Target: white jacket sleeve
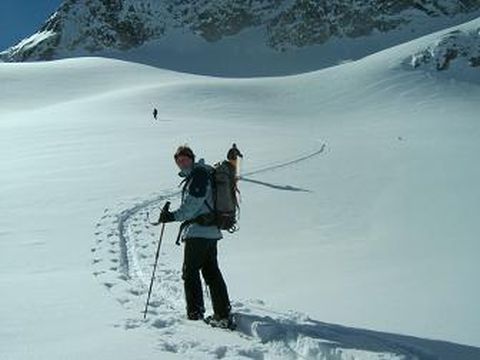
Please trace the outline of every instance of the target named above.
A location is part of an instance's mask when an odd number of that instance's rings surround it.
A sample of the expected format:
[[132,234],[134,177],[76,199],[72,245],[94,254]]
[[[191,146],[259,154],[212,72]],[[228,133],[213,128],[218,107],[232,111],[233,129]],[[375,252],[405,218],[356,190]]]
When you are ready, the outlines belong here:
[[184,198],[180,206],[173,214],[176,221],[181,221],[190,220],[199,215],[199,212],[205,202],[209,178],[208,173],[204,170],[194,170],[192,177],[188,184]]

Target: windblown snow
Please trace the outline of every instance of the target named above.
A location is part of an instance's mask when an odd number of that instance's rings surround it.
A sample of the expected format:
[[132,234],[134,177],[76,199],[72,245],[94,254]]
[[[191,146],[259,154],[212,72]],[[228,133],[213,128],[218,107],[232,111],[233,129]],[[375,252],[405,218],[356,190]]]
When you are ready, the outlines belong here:
[[[406,60],[444,35],[444,31],[343,65],[287,77],[228,79],[178,73],[128,62],[98,58],[74,59],[40,63],[0,63],[0,290],[0,359],[9,359],[262,359],[480,359],[479,260],[480,169],[477,160],[480,149],[479,98],[479,69],[468,69],[468,78],[404,67]],[[222,159],[232,142],[236,142],[246,157],[242,165],[240,231],[220,241],[220,260],[233,302],[239,331],[227,332],[185,320],[181,272],[182,248],[174,245],[177,225],[167,224],[148,318],[143,320],[143,310],[160,229],[147,221],[168,200],[178,205],[179,179],[171,156],[177,145],[187,143],[210,164]],[[480,29],[480,20],[463,25],[463,29]],[[152,107],[159,109],[159,121],[152,120]]]

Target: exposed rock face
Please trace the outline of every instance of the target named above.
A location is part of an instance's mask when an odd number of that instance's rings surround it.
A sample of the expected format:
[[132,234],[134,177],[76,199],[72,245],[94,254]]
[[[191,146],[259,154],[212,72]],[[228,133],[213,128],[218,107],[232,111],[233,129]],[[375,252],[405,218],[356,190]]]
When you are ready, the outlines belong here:
[[461,61],[472,67],[480,67],[480,28],[468,32],[459,30],[451,32],[442,37],[441,39],[424,50],[413,55],[408,59],[408,63],[415,68],[422,67],[442,71],[447,70],[454,61]]
[[277,51],[287,51],[293,48],[301,48],[323,43],[333,37],[357,38],[377,32],[387,32],[409,24],[415,17],[449,17],[462,13],[470,13],[480,10],[480,0],[363,0],[215,0],[66,0],[37,33],[2,53],[2,59],[9,61],[44,60],[52,59],[59,53],[95,53],[104,50],[126,50],[138,47],[147,42],[161,39],[170,32],[179,30],[193,34],[209,42],[215,42],[250,28],[258,28],[263,32],[265,45]]

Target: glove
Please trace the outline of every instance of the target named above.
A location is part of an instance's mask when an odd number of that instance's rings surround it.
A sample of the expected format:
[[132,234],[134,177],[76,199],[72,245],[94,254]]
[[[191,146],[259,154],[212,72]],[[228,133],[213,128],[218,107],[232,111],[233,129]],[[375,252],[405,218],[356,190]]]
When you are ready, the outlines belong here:
[[163,210],[165,211],[162,211],[159,218],[159,222],[162,223],[166,223],[175,221],[174,214],[171,212],[167,210]]

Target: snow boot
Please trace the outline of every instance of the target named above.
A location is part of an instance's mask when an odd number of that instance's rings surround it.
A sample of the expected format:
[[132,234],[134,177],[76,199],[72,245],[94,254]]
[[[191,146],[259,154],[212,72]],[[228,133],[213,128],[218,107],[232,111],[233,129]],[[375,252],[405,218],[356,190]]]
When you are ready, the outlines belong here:
[[225,317],[220,317],[214,314],[214,315],[209,316],[204,319],[205,323],[213,327],[232,330],[235,330],[236,327],[232,317],[231,316]]

